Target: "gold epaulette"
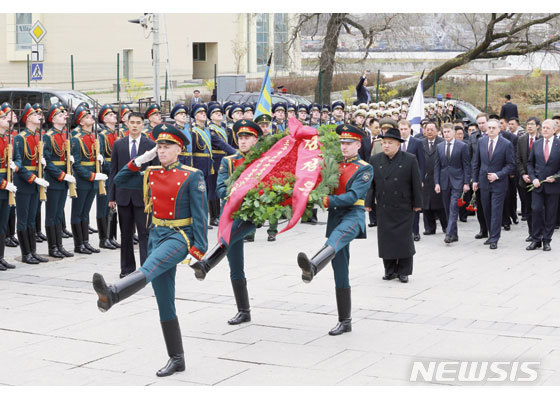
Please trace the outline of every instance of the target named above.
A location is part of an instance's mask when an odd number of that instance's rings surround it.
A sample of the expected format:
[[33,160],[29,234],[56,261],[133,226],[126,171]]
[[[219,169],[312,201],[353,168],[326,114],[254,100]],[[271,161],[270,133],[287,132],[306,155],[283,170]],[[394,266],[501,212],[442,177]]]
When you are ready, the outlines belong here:
[[197,169],[196,168],[184,165],[181,165],[181,168],[188,171],[193,172],[195,172],[199,170]]
[[370,164],[363,160],[358,160],[358,162],[362,165],[370,165]]
[[146,168],[146,171],[154,170],[158,169],[162,169],[163,167],[160,165],[156,166],[150,166]]
[[232,155],[228,155],[223,158],[230,159],[234,159],[232,158],[238,155],[236,154],[230,154]]

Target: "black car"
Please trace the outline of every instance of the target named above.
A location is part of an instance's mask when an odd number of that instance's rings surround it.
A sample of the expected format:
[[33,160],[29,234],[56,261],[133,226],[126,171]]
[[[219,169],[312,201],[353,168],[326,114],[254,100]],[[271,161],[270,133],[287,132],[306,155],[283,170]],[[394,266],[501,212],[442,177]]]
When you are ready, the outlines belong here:
[[61,102],[67,109],[71,101],[73,110],[80,103],[85,102],[89,104],[90,109],[94,110],[96,101],[90,97],[81,92],[73,90],[69,90],[42,88],[27,88],[0,88],[0,104],[8,102],[18,111],[26,106],[24,104],[41,104],[44,110],[48,110],[53,103]]
[[[293,94],[279,93],[273,93],[271,97],[272,99],[272,104],[279,102],[285,102],[291,104],[303,104],[308,105],[312,102],[302,96],[297,95]],[[258,100],[260,92],[237,92],[229,94],[225,99],[224,102],[231,101],[238,103],[256,103]]]

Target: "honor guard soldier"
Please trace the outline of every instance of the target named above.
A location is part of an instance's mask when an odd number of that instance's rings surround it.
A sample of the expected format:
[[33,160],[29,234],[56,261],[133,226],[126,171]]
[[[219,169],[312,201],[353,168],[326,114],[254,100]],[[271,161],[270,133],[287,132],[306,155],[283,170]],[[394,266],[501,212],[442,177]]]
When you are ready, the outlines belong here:
[[228,128],[232,125],[231,120],[228,113],[230,108],[236,103],[232,101],[228,101],[223,104],[223,112],[225,119],[224,117],[223,126],[224,124],[226,128]]
[[[202,258],[207,248],[207,203],[205,182],[202,172],[194,168],[180,164],[178,157],[184,147],[188,144],[188,140],[182,132],[170,124],[161,124],[154,127],[153,134],[157,146],[132,160],[116,175],[114,182],[116,186],[135,188],[138,180],[143,179],[146,213],[153,208],[153,217],[149,236],[148,257],[139,270],[135,271],[111,285],[107,285],[102,275],[95,273],[93,277],[93,286],[98,296],[97,307],[103,312],[142,289],[151,282],[156,297],[163,334],[168,354],[170,358],[166,366],[157,372],[157,376],[161,377],[185,370],[185,363],[180,328],[175,309],[175,280],[177,264],[183,261],[189,254],[197,260]],[[156,151],[162,166],[150,166],[141,178],[140,165],[156,158]]]
[[192,166],[192,142],[190,128],[189,124],[187,123],[188,115],[188,106],[184,103],[177,103],[173,108],[170,114],[170,118],[175,120],[174,126],[184,134],[187,138],[189,142],[187,146],[185,146],[184,150],[179,156],[179,160],[183,165]]
[[255,108],[252,104],[248,103],[245,103],[243,106],[243,111],[244,111],[243,115],[243,119],[245,119],[252,120],[254,116],[254,112]]
[[307,125],[308,111],[308,110],[307,106],[303,104],[299,104],[297,107],[297,118],[302,124]]
[[94,122],[94,118],[87,109],[79,105],[74,114],[74,122],[77,126],[75,133],[71,140],[71,152],[74,159],[73,169],[76,180],[77,197],[72,198],[71,219],[71,225],[74,242],[74,252],[84,254],[98,253],[101,251],[93,247],[89,244],[89,234],[88,227],[90,210],[99,187],[99,181],[104,181],[108,178],[106,174],[102,173],[96,173],[95,163],[98,161],[96,156],[95,145],[96,138],[92,131]]
[[320,124],[321,108],[322,107],[318,104],[314,103],[308,106],[308,114],[310,115],[309,122],[309,126],[314,127],[312,128],[318,129]]
[[[256,228],[252,222],[235,219],[232,226],[230,242],[227,246],[224,241],[220,242],[199,261],[190,266],[195,270],[196,279],[203,280],[208,272],[213,268],[227,255],[230,268],[230,277],[238,312],[227,324],[234,325],[251,321],[249,298],[247,288],[247,283],[244,271],[244,237],[255,232]],[[257,142],[258,138],[262,136],[262,132],[259,126],[253,121],[241,120],[235,123],[233,128],[239,138],[239,154],[224,157],[220,166],[217,192],[219,197],[225,201],[228,195],[226,181],[233,173],[236,168],[242,165],[248,152]]]
[[129,135],[127,123],[129,116],[132,111],[132,110],[129,106],[125,104],[121,104],[120,109],[120,119],[121,123],[119,127],[119,133],[120,137],[124,137]]
[[228,130],[228,144],[232,147],[236,149],[238,148],[238,139],[233,130],[233,125],[239,120],[243,119],[243,106],[239,104],[233,104],[227,113],[228,113],[229,118],[232,122]]
[[271,131],[272,134],[282,133],[286,131],[287,127],[286,114],[287,105],[283,102],[277,102],[272,107],[272,113],[274,114],[274,118],[272,122]]
[[351,323],[351,291],[349,281],[349,245],[354,238],[366,238],[364,201],[373,177],[373,169],[371,165],[360,158],[358,153],[364,133],[361,129],[346,124],[337,126],[336,131],[340,136],[341,148],[344,159],[339,165],[340,177],[338,186],[332,195],[325,196],[323,203],[324,207],[328,209],[328,217],[326,233],[327,241],[317,254],[310,259],[302,252],[298,254],[297,261],[302,271],[302,280],[308,284],[331,260],[334,272],[336,296],[339,322],[328,334],[333,335],[339,335],[352,330]]
[[151,104],[146,110],[144,116],[149,122],[148,126],[141,133],[150,139],[150,140],[154,140],[153,135],[152,137],[152,132],[155,126],[162,123],[161,110],[160,106],[157,104]]
[[65,128],[68,116],[64,107],[61,103],[54,103],[49,109],[47,113],[47,122],[52,124],[52,128],[48,130],[43,138],[44,148],[43,152],[46,163],[45,170],[45,178],[49,183],[49,188],[47,192],[45,223],[49,253],[49,256],[57,258],[72,257],[74,254],[66,250],[62,244],[62,230],[64,222],[64,211],[69,183],[76,184],[76,179],[72,174],[68,174],[66,168],[68,160],[67,147],[68,134]]
[[289,103],[287,106],[286,113],[287,111],[287,120],[289,121],[290,118],[297,118],[296,112],[297,114],[297,109],[296,105]]
[[[98,136],[100,153],[104,160],[102,166],[102,172],[109,176],[111,169],[111,160],[114,142],[120,138],[116,129],[117,119],[117,115],[110,104],[106,104],[101,107],[98,116],[98,121],[106,127]],[[102,195],[97,192],[96,196],[97,198],[97,224],[99,235],[99,248],[115,249],[121,246],[115,246],[116,241],[110,239],[109,230],[109,215],[108,198],[107,194]],[[111,184],[108,179],[108,188]]]
[[217,174],[222,160],[225,155],[229,155],[236,154],[236,150],[227,144],[228,140],[227,132],[221,125],[223,115],[223,111],[220,104],[216,103],[208,107],[208,117],[210,120],[208,127],[211,137],[213,169],[214,173],[210,175],[208,182],[208,192],[207,194],[209,203],[210,221],[210,226],[218,226],[220,211],[220,201],[216,194]]
[[9,130],[11,122],[11,115],[4,113],[0,108],[0,271],[4,271],[8,269],[14,269],[15,266],[7,262],[4,258],[4,253],[6,242],[6,237],[8,230],[8,221],[11,207],[9,205],[9,196],[16,193],[17,187],[11,182],[7,182],[8,160],[9,158],[8,149],[11,142],[11,136]]
[[321,113],[320,124],[322,125],[326,125],[331,124],[331,119],[330,114],[331,110],[330,109],[330,105],[326,104],[323,104],[321,108]]
[[[16,206],[11,206],[9,211],[8,226],[7,231],[6,246],[11,247],[19,247],[19,242],[15,236],[16,232]],[[0,107],[0,111],[1,111],[7,116],[8,130],[11,124],[12,132],[6,133],[11,136],[10,140],[13,141],[13,137],[19,133],[14,128],[18,121],[17,117],[11,106],[8,102],[4,102]]]
[[[47,240],[47,238],[42,232],[42,227],[41,223],[42,219],[42,214],[41,209],[43,201],[39,200],[38,207],[36,215],[36,242],[41,243]],[[41,125],[39,130],[40,134],[41,140],[46,132],[44,128],[45,120],[43,110],[41,104],[35,102],[32,106],[40,116],[41,120]],[[43,161],[43,168],[45,167],[45,163]]]
[[21,123],[25,125],[25,129],[13,139],[14,146],[13,163],[10,167],[15,170],[14,183],[19,192],[16,198],[17,226],[17,233],[22,255],[22,262],[30,264],[35,264],[49,260],[36,254],[36,243],[35,222],[39,199],[39,186],[45,189],[50,185],[47,181],[37,176],[40,161],[39,156],[40,130],[42,116],[29,104],[27,104],[22,112]]
[[332,115],[333,119],[332,123],[336,125],[339,125],[344,124],[344,106],[345,108],[344,102],[340,101],[336,101],[332,103]]

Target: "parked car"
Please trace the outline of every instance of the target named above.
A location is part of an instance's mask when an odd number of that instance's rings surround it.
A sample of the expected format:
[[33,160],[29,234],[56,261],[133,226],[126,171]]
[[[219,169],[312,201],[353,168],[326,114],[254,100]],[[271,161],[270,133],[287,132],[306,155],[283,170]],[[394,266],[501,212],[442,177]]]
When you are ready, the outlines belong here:
[[44,88],[26,88],[0,88],[0,104],[8,102],[17,110],[24,107],[26,103],[33,104],[40,103],[46,111],[53,103],[62,102],[67,109],[71,101],[72,107],[74,110],[82,101],[88,103],[93,112],[95,107],[96,101],[87,95],[81,92],[73,90],[68,90]]
[[[286,102],[292,104],[303,104],[308,105],[312,102],[302,96],[293,94],[281,93],[275,93],[271,96],[273,104],[279,102]],[[239,103],[257,103],[260,92],[236,92],[228,95],[224,100],[224,102],[229,101],[233,101]]]
[[[469,123],[476,122],[476,116],[482,112],[473,105],[465,101],[458,99],[443,99],[444,102],[449,100],[453,103],[455,107],[455,111],[456,119],[460,119],[464,121],[469,121]],[[424,102],[427,103],[432,103],[438,101],[437,98],[429,97],[425,97]]]

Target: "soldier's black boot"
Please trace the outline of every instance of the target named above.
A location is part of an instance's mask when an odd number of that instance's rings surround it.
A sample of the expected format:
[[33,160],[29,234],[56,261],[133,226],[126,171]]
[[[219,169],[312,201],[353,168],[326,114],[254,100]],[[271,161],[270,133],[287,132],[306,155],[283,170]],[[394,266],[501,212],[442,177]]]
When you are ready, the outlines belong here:
[[302,271],[302,279],[305,283],[309,283],[317,273],[323,269],[335,256],[335,252],[333,247],[326,245],[314,256],[310,261],[306,254],[302,252],[299,253],[297,259],[298,264]]
[[97,223],[99,239],[99,246],[100,248],[111,249],[116,249],[108,239],[108,227],[105,218],[97,218]]
[[137,270],[119,280],[112,285],[107,285],[102,275],[94,272],[93,279],[93,287],[98,296],[97,304],[100,311],[105,312],[115,304],[129,297],[146,286],[146,279],[144,275],[141,271]]
[[247,283],[246,279],[241,279],[239,280],[232,280],[232,286],[238,311],[238,312],[232,319],[228,320],[228,324],[232,325],[236,325],[245,322],[251,322],[249,299],[247,288]]
[[40,202],[36,217],[35,231],[36,243],[40,243],[44,241],[47,241],[47,237],[42,233],[41,228],[41,204]]
[[338,312],[339,322],[330,332],[329,330],[329,335],[335,336],[348,332],[352,332],[351,319],[351,288],[336,288],[336,296],[337,306]]
[[22,257],[22,262],[29,264],[39,264],[39,261],[32,256],[30,252],[30,248],[28,234],[28,230],[24,231],[17,231],[18,240],[21,251]]
[[36,249],[36,243],[35,239],[36,237],[36,233],[35,228],[31,228],[27,230],[29,241],[29,246],[31,255],[40,262],[48,262],[49,260],[37,254]]
[[64,248],[62,243],[63,233],[63,229],[61,225],[57,225],[54,227],[55,235],[55,240],[58,251],[65,257],[72,257],[75,255]]
[[199,280],[204,280],[207,273],[219,263],[227,254],[228,250],[226,245],[220,242],[220,243],[206,253],[204,257],[190,266],[195,272],[195,277]]
[[212,226],[218,226],[218,213],[216,213],[216,201],[214,200],[210,200],[208,201],[209,205],[209,210],[210,218],[209,225]]
[[101,250],[95,248],[89,244],[89,234],[88,221],[83,221],[81,222],[82,242],[84,247],[88,250],[93,253],[99,253],[100,251]]
[[159,377],[163,377],[171,375],[177,372],[185,371],[185,364],[184,353],[182,344],[182,340],[179,323],[177,318],[169,321],[161,321],[161,325],[168,354],[170,358],[164,367],[157,371],[156,375]]
[[69,230],[68,232],[67,227],[65,221],[62,226],[62,237],[65,238],[72,238],[73,236],[73,235]]
[[75,253],[84,254],[92,254],[92,252],[87,249],[84,245],[83,243],[82,232],[82,228],[81,224],[71,224],[71,227],[74,244],[74,251]]
[[89,222],[88,225],[88,233],[96,233],[99,231],[93,228],[94,227],[89,226]]
[[56,258],[64,258],[64,256],[59,250],[56,243],[56,235],[55,226],[46,226],[47,239],[49,256]]
[[15,228],[16,230],[16,226],[15,222],[16,218],[15,207],[10,207],[10,212],[8,222],[8,239],[10,239],[13,244],[13,246],[12,246],[8,243],[7,245],[10,247],[17,247],[19,246],[19,242],[15,235],[16,233]]
[[318,220],[317,215],[317,208],[313,208],[312,212],[312,216],[309,222],[314,225],[317,224]]
[[110,222],[108,223],[109,229],[108,238],[111,243],[115,248],[119,248],[121,247],[119,243],[118,243],[116,239],[117,235],[117,216],[115,211],[112,216],[111,218],[107,217]]
[[13,265],[8,263],[4,258],[5,247],[5,243],[6,235],[4,235],[6,234],[0,235],[0,271],[4,271],[8,269],[13,269],[16,267]]

